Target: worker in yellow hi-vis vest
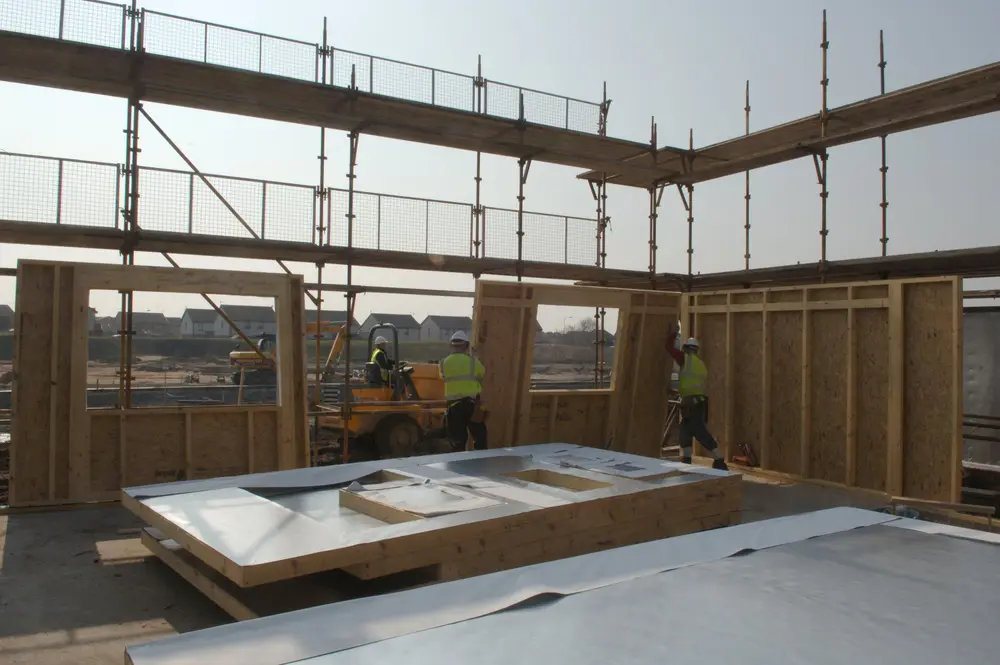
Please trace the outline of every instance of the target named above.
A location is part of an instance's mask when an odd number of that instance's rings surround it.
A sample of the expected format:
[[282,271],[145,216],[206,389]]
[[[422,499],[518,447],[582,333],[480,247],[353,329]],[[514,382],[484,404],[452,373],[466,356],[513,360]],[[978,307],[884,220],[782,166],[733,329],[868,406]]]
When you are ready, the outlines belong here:
[[678,390],[680,398],[681,416],[679,434],[682,462],[690,465],[693,448],[693,440],[697,439],[714,458],[713,469],[728,470],[728,466],[719,450],[717,442],[707,427],[708,411],[707,383],[708,379],[708,369],[698,354],[700,349],[698,341],[693,337],[686,340],[679,351],[676,342],[679,331],[677,327],[673,326],[667,340],[667,349],[679,367],[679,383]]
[[466,333],[459,331],[450,338],[452,353],[440,362],[440,373],[444,383],[445,396],[447,403],[447,426],[448,436],[455,450],[464,450],[470,433],[476,450],[485,450],[487,446],[487,432],[481,400],[482,387],[481,382],[485,374],[485,369],[482,363],[470,354],[470,342]]

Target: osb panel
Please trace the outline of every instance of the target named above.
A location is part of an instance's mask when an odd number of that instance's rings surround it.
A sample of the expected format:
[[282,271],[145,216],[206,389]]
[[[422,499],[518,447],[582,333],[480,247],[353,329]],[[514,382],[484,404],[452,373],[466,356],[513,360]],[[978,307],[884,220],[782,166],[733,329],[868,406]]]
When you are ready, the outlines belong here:
[[559,396],[555,425],[551,441],[598,447],[605,445],[604,437],[610,405],[610,394],[590,394],[586,395]]
[[812,302],[831,301],[843,301],[849,298],[848,288],[844,287],[831,287],[827,288],[817,288],[807,290],[807,299]]
[[641,325],[641,314],[630,313],[626,315],[620,314],[616,334],[615,361],[613,383],[615,395],[611,402],[613,409],[611,429],[612,435],[612,450],[623,452],[627,450],[631,427],[631,396],[637,380],[636,373],[638,361],[636,352]]
[[724,450],[728,442],[722,441],[725,433],[727,364],[726,357],[726,314],[698,314],[698,328],[697,337],[701,347],[700,356],[706,365],[708,372],[707,393],[709,404],[709,417],[708,422],[709,430]]
[[791,290],[781,290],[768,292],[768,302],[803,302],[803,291],[800,289],[793,289]]
[[629,400],[631,425],[625,452],[650,457],[658,457],[668,396],[667,386],[674,362],[664,346],[670,327],[677,319],[676,315],[646,315],[641,321],[640,346],[636,353],[637,368],[635,372],[638,385],[636,390],[623,394],[623,398]]
[[769,436],[769,460],[770,468],[777,471],[796,474],[800,472],[802,422],[801,414],[802,399],[802,312],[791,312],[777,311],[769,313],[771,370],[770,405],[771,429]]
[[14,384],[14,392],[10,480],[11,488],[11,503],[15,505],[49,500],[49,478],[50,366],[52,350],[52,297],[54,282],[54,268],[47,266],[21,265],[17,285],[16,361],[18,378]]
[[549,438],[549,429],[551,418],[552,397],[547,395],[532,395],[527,430],[522,438],[524,444],[545,443]]
[[746,292],[735,292],[731,294],[731,304],[754,304],[763,302],[763,291],[748,291]]
[[733,335],[732,347],[733,355],[733,400],[732,441],[728,442],[728,455],[740,455],[738,444],[749,444],[759,457],[762,444],[762,415],[763,403],[761,390],[762,382],[762,362],[761,355],[763,340],[763,315],[759,313],[733,313]]
[[277,411],[265,411],[255,410],[253,414],[253,442],[254,448],[253,465],[249,472],[254,473],[278,470],[277,437]]
[[847,433],[847,368],[849,339],[847,333],[848,311],[815,311],[810,313],[810,425],[809,470],[810,477],[841,483],[845,482]]
[[249,462],[249,447],[248,418],[246,410],[234,411],[214,412],[210,409],[191,410],[191,463],[189,477],[195,479],[244,474],[248,472]]
[[888,298],[888,285],[869,285],[867,286],[860,286],[854,287],[853,294],[853,299],[858,300],[867,299]]
[[125,411],[125,477],[122,481],[122,487],[170,482],[185,479],[186,468],[185,455],[185,418],[183,413],[144,413],[140,408]]
[[88,413],[90,424],[90,458],[91,492],[95,494],[116,491],[123,487],[121,480],[121,416],[118,410],[97,411],[92,409]]
[[856,364],[856,483],[859,487],[884,491],[887,471],[887,419],[889,376],[888,309],[860,309],[855,311],[856,344],[854,349]]
[[[489,447],[503,447],[519,444],[515,439],[516,423],[512,419],[517,412],[523,386],[518,381],[523,350],[519,346],[520,337],[518,333],[520,317],[529,318],[527,310],[522,314],[521,308],[489,306],[482,306],[477,302],[475,313],[477,337],[474,341],[474,352],[484,365],[486,372],[483,382],[483,399],[490,412],[489,426],[490,432]],[[533,333],[527,340],[526,348],[532,348]],[[492,291],[496,285],[483,285],[483,289]],[[534,321],[525,323],[533,328]]]
[[957,341],[952,329],[954,317],[954,284],[950,281],[904,284],[904,369],[903,495],[934,500],[951,501],[954,473],[952,467],[952,446],[955,439],[952,395],[954,370],[954,346]]

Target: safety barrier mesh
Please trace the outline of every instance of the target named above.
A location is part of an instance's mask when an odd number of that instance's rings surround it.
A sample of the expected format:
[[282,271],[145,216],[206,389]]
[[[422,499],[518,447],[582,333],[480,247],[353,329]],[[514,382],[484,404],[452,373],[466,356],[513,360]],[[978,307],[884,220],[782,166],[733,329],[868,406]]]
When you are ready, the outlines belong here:
[[0,30],[29,34],[115,48],[125,48],[126,30],[126,9],[124,4],[117,4],[96,0],[0,0]]
[[[481,110],[476,108],[476,81],[475,77],[330,47],[325,82],[339,87],[355,87],[361,91],[421,103],[532,123],[590,133],[598,133],[601,112],[599,104],[486,80]],[[322,50],[318,44],[251,31],[144,9],[136,19],[142,26],[135,38],[147,53],[312,82],[322,82]],[[126,4],[99,0],[0,0],[0,29],[115,48],[127,48],[132,42],[132,24]]]
[[0,219],[15,221],[62,224],[109,228],[115,228],[118,223],[118,194],[119,178],[117,165],[94,162],[88,162],[6,153],[0,153]]
[[[315,188],[305,185],[205,174],[205,178],[227,200],[225,204],[198,175],[191,172],[142,166],[138,172],[139,197],[138,220],[140,230],[318,244],[348,247],[349,191],[330,187],[322,201]],[[119,165],[0,152],[0,220],[113,228],[121,228],[120,210],[124,201],[124,178]],[[469,204],[355,191],[353,203],[352,246],[356,248],[449,256],[470,256],[474,227],[473,207]],[[528,261],[590,265],[595,261],[596,222],[590,219],[524,212],[522,259]],[[486,207],[482,213],[481,255],[488,258],[518,259],[518,213],[514,210]],[[323,206],[323,235],[319,234],[319,206]]]
[[315,44],[190,19],[148,10],[143,10],[143,46],[148,53],[202,62],[209,64],[314,82],[318,80],[318,52]]

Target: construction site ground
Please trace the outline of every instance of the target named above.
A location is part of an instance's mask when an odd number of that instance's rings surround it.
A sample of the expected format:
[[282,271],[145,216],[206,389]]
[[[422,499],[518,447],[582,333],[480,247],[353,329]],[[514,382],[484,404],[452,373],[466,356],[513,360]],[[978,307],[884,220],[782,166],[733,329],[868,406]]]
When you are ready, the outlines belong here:
[[[138,539],[139,520],[116,504],[104,507],[38,512],[13,512],[0,515],[0,662],[9,665],[52,665],[70,662],[80,665],[121,665],[126,644],[152,641],[176,633],[201,629],[232,621],[223,611],[147,552]],[[744,476],[743,521],[747,522],[844,505],[878,509],[882,504],[864,495],[812,485]]]

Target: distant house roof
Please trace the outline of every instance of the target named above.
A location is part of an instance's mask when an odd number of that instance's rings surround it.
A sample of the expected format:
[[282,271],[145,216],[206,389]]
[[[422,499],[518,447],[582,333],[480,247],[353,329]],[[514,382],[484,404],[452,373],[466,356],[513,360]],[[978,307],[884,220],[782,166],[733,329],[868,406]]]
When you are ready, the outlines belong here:
[[[157,312],[133,312],[132,317],[132,321],[133,325],[167,325],[168,322],[164,314]],[[120,312],[116,314],[115,322],[120,322],[122,314]]]
[[452,329],[471,330],[472,324],[472,318],[467,316],[428,315],[423,322],[433,321],[439,328],[448,329]]
[[419,325],[412,315],[406,314],[371,313],[369,318],[374,319],[377,323],[394,325],[398,329],[412,329],[419,328]]
[[[333,311],[321,310],[319,317],[320,322],[335,323],[343,323],[346,319],[346,311]],[[317,319],[317,313],[315,309],[306,309],[303,318],[305,322],[314,323]],[[352,326],[358,327],[358,323],[356,319],[352,319]]]
[[14,312],[12,308],[8,305],[4,304],[0,304],[0,315],[12,316]]
[[275,314],[273,308],[268,306],[242,305],[222,305],[221,310],[228,316],[235,321],[273,322],[275,319]]
[[186,308],[183,317],[186,317],[194,323],[199,324],[212,324],[218,315],[214,309],[210,309]]

